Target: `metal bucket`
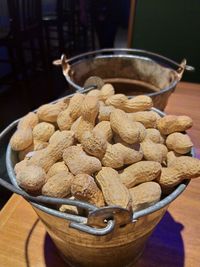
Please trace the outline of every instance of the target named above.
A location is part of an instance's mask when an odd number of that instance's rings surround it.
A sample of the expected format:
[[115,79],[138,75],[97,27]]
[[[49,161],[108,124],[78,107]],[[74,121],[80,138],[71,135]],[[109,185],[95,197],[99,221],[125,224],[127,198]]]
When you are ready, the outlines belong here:
[[186,61],[185,59],[179,64],[163,56],[148,51],[133,49],[103,49],[78,55],[68,60],[63,55],[60,63],[62,65],[63,73],[67,81],[74,90],[83,90],[85,80],[92,76],[98,76],[106,82],[113,84],[116,93],[122,93],[133,96],[134,95],[144,94],[148,95],[153,99],[154,107],[163,110],[167,104],[168,99],[170,95],[174,90],[178,82],[181,80],[184,70],[193,70],[194,68],[186,65]]
[[[165,213],[170,203],[184,191],[187,186],[188,181],[183,182],[170,194],[151,207],[132,213],[125,209],[115,206],[110,206],[102,208],[98,208],[88,203],[80,201],[68,199],[63,199],[41,196],[33,197],[18,187],[13,168],[18,159],[16,153],[12,151],[8,143],[8,140],[16,128],[18,121],[15,121],[0,134],[0,145],[7,144],[6,161],[7,172],[10,178],[11,184],[4,179],[0,178],[0,184],[13,192],[22,195],[32,206],[45,226],[47,231],[64,259],[70,266],[85,267],[120,267],[131,266],[139,258],[143,251],[148,238]],[[86,216],[84,217],[61,212],[56,209],[58,204],[66,204],[76,206],[86,211]],[[160,115],[164,114],[157,110]]]

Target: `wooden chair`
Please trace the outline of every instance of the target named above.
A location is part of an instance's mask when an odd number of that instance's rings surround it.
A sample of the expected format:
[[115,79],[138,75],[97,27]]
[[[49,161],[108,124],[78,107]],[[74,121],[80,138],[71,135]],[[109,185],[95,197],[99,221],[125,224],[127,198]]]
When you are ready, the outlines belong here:
[[[13,72],[17,77],[19,73],[26,77],[29,65],[33,69],[37,66],[37,57],[36,53],[38,52],[38,58],[41,59],[42,67],[45,68],[46,66],[45,50],[43,37],[42,26],[41,4],[41,0],[7,0],[9,21],[9,29],[5,31],[1,31],[0,38],[0,46],[5,46],[8,51],[8,60],[11,64]],[[26,47],[31,52],[27,55]],[[31,62],[28,62],[28,57],[31,58]],[[5,60],[0,60],[0,62],[5,62]]]

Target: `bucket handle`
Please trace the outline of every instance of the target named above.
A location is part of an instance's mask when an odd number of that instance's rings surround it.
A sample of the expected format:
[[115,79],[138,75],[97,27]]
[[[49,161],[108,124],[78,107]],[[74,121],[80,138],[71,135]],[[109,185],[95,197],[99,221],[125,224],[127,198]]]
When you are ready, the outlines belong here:
[[[112,232],[116,226],[116,222],[114,218],[114,214],[117,214],[117,223],[119,223],[119,215],[121,209],[123,214],[127,213],[126,209],[122,209],[119,207],[106,207],[100,209],[93,205],[82,201],[67,199],[49,197],[41,196],[34,197],[30,195],[24,191],[12,185],[0,177],[0,185],[13,192],[23,197],[27,200],[36,208],[40,209],[40,210],[49,214],[60,218],[65,219],[70,221],[69,227],[79,230],[86,233],[98,236],[103,236],[108,234]],[[42,202],[48,204],[65,204],[74,206],[82,208],[88,210],[89,214],[88,218],[76,215],[61,212],[47,207],[39,204]],[[96,227],[94,226],[99,226],[100,222],[94,224],[95,221],[96,223],[101,214],[103,214],[105,210],[108,211],[104,213],[108,216],[104,216],[104,220],[101,224],[102,228]],[[130,215],[130,219],[132,220],[132,216]],[[98,211],[97,214],[94,212]],[[127,219],[127,214],[126,217]]]
[[178,80],[179,81],[180,81],[182,77],[185,70],[190,71],[195,71],[195,68],[186,64],[187,62],[185,58],[184,58],[179,65],[178,69],[176,71],[177,76]]
[[[81,56],[81,58],[83,58],[89,56],[95,55],[103,53],[111,53],[120,52],[133,53],[143,56],[148,56],[151,58],[156,58],[167,61],[167,62],[175,67],[180,68],[182,68],[181,64],[177,62],[162,55],[158,54],[154,52],[149,51],[140,49],[126,48],[108,48],[104,49],[101,49],[88,52],[84,53],[80,55],[77,55],[69,59],[68,60],[65,54],[62,54],[60,59],[56,59],[51,63],[55,66],[62,66],[62,68],[66,69],[67,65],[68,65],[69,70],[70,68],[69,62],[76,60]],[[189,65],[185,65],[184,68],[185,70],[190,71],[195,71],[195,69],[194,67]]]

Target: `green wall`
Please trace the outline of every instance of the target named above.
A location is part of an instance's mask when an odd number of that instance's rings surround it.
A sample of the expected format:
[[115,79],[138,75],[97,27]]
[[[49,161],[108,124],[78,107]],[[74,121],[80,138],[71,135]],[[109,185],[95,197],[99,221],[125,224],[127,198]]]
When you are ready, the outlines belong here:
[[132,46],[135,48],[145,49],[151,51],[159,53],[172,59],[180,63],[183,58],[187,58],[187,64],[195,67],[196,71],[192,73],[185,72],[183,80],[194,82],[200,82],[200,0],[164,0],[138,0],[137,3]]

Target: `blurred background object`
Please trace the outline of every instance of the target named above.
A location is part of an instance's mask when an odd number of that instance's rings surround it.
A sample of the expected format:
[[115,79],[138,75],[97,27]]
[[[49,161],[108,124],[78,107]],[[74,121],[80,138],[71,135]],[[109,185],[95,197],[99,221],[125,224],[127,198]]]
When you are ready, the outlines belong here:
[[[6,48],[7,52],[7,58],[3,60],[1,57],[1,62],[5,62],[7,60],[11,67],[11,74],[16,80],[19,78],[18,75],[23,75],[22,79],[25,78],[30,67],[33,71],[40,67],[45,70],[46,59],[42,27],[41,12],[41,0],[7,0],[7,9],[8,13],[7,22],[6,19],[1,27],[0,36],[0,46]],[[30,52],[27,55],[27,49]]]
[[86,51],[95,49],[94,28],[92,22],[91,9],[90,11],[91,5],[89,0],[56,0],[51,8],[44,3],[43,10],[43,24],[45,32],[45,37],[49,58],[52,59],[59,58],[62,53],[64,52],[69,56]]
[[165,1],[153,0],[149,1],[141,0],[137,2],[134,14],[134,25],[132,31],[132,38],[130,43],[129,41],[129,47],[139,48],[159,53],[180,63],[183,58],[187,58],[187,64],[195,67],[195,72],[185,72],[182,80],[193,82],[200,82],[200,55],[199,51],[200,43],[200,36],[198,32],[200,28],[200,21],[199,17],[200,9],[200,1],[196,0],[180,0],[172,1],[174,0]]
[[[98,0],[96,1],[91,1],[91,9],[93,21],[94,26],[98,41],[99,45],[99,48],[111,48],[119,45],[121,39],[126,42],[122,45],[126,47],[127,33],[130,5],[130,0]],[[121,29],[126,29],[125,33],[126,37],[125,38],[121,35],[119,31]],[[115,43],[117,33],[120,37],[118,38],[119,42]]]

